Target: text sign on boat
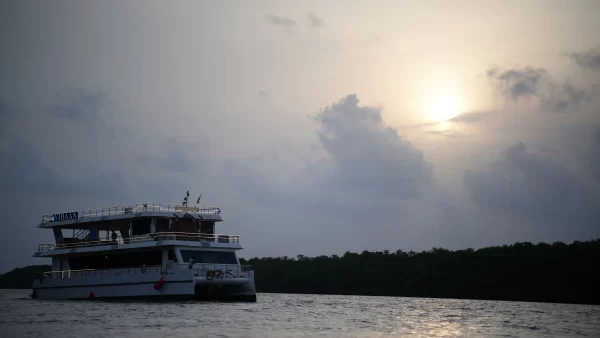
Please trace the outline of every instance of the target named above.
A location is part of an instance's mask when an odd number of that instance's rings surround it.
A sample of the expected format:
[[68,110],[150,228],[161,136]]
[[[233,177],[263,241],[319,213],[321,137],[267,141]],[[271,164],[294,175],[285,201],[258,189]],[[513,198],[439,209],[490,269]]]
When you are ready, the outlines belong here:
[[50,219],[50,222],[59,221],[71,220],[79,218],[78,217],[78,212],[69,212],[67,213],[53,214]]

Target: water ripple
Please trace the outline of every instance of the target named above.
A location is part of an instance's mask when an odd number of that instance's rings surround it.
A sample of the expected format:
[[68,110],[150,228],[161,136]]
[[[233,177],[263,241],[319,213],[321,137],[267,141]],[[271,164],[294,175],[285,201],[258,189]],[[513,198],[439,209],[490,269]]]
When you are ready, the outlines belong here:
[[553,337],[576,336],[589,337],[600,336],[600,306],[437,299],[348,296],[269,294],[260,294],[258,303],[144,302],[84,302],[31,300],[27,298],[28,290],[0,290],[0,331],[3,337],[105,337],[109,336],[150,338],[167,336],[186,337],[438,337]]

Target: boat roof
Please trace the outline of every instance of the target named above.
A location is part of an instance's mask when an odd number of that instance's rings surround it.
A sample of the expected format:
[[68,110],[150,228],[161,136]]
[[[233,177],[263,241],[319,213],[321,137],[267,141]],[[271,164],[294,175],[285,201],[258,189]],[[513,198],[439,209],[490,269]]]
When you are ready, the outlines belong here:
[[105,222],[144,217],[176,217],[178,218],[191,217],[195,219],[216,222],[222,221],[220,208],[213,207],[186,206],[182,205],[159,203],[141,203],[121,206],[109,207],[97,209],[76,211],[62,213],[43,215],[41,222],[37,227],[40,228],[52,228],[56,227],[67,228],[72,228],[76,225],[84,225],[101,222]]

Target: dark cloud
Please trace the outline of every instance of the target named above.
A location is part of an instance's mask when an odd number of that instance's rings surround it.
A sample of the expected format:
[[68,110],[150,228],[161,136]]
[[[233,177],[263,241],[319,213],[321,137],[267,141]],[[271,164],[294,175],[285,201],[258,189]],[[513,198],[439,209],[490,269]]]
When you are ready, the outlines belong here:
[[0,98],[0,119],[3,119],[7,117],[9,113],[8,107],[7,104],[4,99]]
[[592,133],[591,138],[590,146],[586,154],[586,159],[593,175],[597,183],[600,184],[600,127],[598,127],[597,130]]
[[0,142],[2,142],[6,137],[6,135],[10,127],[9,126],[10,119],[12,118],[8,105],[1,97],[0,100]]
[[503,152],[500,158],[488,168],[476,171],[466,171],[463,180],[464,186],[471,198],[478,206],[498,210],[517,215],[528,221],[529,226],[536,227],[541,231],[554,234],[559,233],[587,237],[600,235],[597,225],[600,220],[600,211],[594,203],[600,195],[598,187],[588,184],[588,180],[565,164],[555,160],[548,156],[531,153],[523,143],[518,143]]
[[153,169],[157,168],[167,172],[184,173],[194,171],[196,162],[209,161],[209,144],[208,140],[204,140],[203,144],[194,144],[184,142],[177,138],[168,138],[162,145],[160,150],[150,155],[137,155],[137,162],[144,167],[149,167]]
[[504,70],[497,67],[490,67],[486,73],[488,78],[496,83],[501,89],[504,96],[515,101],[519,99],[534,96],[538,96],[540,92],[540,87],[544,78],[547,77],[547,71],[542,68],[537,68],[527,67],[519,69],[512,69]]
[[591,100],[596,94],[592,91],[577,87],[569,83],[565,83],[557,86],[552,85],[547,96],[542,99],[542,104],[546,109],[557,112],[570,112],[576,109],[584,102]]
[[296,21],[291,19],[275,15],[266,15],[265,18],[268,22],[274,25],[279,26],[283,26],[289,28],[293,28],[297,25]]
[[580,88],[568,82],[560,84],[552,83],[546,70],[542,68],[537,68],[527,67],[520,69],[514,69],[502,70],[497,67],[493,67],[487,70],[487,77],[495,83],[506,98],[516,101],[521,98],[538,97],[541,108],[546,111],[557,112],[573,112],[579,109],[582,104],[590,101],[600,94],[599,86],[594,86],[591,88]]
[[[97,173],[89,176],[73,177],[61,175],[44,164],[39,153],[32,145],[21,142],[14,142],[0,155],[3,159],[0,169],[0,188],[4,194],[11,193],[26,193],[47,196],[93,196],[99,198],[117,198],[126,195],[128,190],[126,181],[120,173],[115,171],[111,172]],[[79,159],[76,155],[72,160],[75,167]]]
[[223,161],[223,171],[225,175],[229,180],[231,184],[254,201],[271,206],[290,206],[287,202],[291,199],[291,195],[285,196],[280,194],[281,190],[274,183],[274,182],[258,171],[251,168],[236,161],[228,159]]
[[554,161],[550,158],[530,153],[523,143],[518,143],[505,150],[500,159],[493,163],[489,169],[478,171],[466,171],[464,178],[464,183],[467,190],[477,202],[502,207],[508,207],[512,209],[518,209],[524,212],[544,212],[550,207],[555,207],[563,201],[576,197],[583,186],[583,182],[563,165]]
[[69,120],[78,123],[97,120],[100,116],[102,110],[106,107],[109,102],[108,98],[101,91],[91,91],[80,88],[66,88],[58,93],[58,103],[54,105],[50,108],[51,115],[57,118]]
[[[380,108],[360,106],[357,96],[352,94],[324,109],[314,117],[320,128],[316,132],[320,143],[309,153],[317,151],[325,156],[310,163],[306,161],[300,161],[293,170],[299,173],[292,178],[281,180],[262,170],[255,169],[252,162],[241,163],[230,159],[225,165],[225,175],[234,186],[245,194],[270,205],[283,203],[288,205],[301,206],[333,205],[348,207],[366,199],[382,201],[398,201],[418,198],[435,182],[432,164],[426,161],[421,151],[399,135],[396,130],[385,126],[382,120]],[[272,162],[279,162],[284,168],[281,172],[290,170],[288,158],[278,158]]]
[[571,53],[567,55],[573,60],[581,67],[586,69],[595,70],[600,70],[600,48],[597,48],[583,52]]
[[309,20],[311,28],[320,28],[324,26],[324,22],[323,19],[311,13],[307,13],[307,16]]
[[5,151],[0,154],[3,160],[0,166],[0,187],[4,193],[20,191],[31,193],[46,195],[64,195],[72,192],[75,188],[65,181],[57,174],[43,165],[39,153],[34,150],[29,144],[15,142]]
[[356,95],[352,94],[325,109],[316,117],[322,126],[318,134],[321,144],[333,161],[336,169],[335,174],[328,179],[338,189],[349,192],[362,193],[367,192],[381,197],[388,196],[403,198],[417,197],[420,193],[422,188],[433,181],[433,166],[424,159],[422,152],[417,149],[409,142],[400,136],[396,130],[385,126],[382,121],[381,112],[379,108],[360,106]]

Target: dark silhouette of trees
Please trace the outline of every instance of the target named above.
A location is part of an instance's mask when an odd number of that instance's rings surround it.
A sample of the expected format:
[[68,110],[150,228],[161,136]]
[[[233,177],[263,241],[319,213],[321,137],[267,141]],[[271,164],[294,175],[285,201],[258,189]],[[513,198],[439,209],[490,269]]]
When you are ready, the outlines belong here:
[[34,265],[21,268],[16,268],[9,272],[4,274],[0,275],[0,289],[27,289],[31,288],[33,283],[34,279],[39,278],[44,272],[51,271],[51,265]]
[[576,241],[569,245],[559,242],[551,244],[542,243],[534,244],[528,242],[476,250],[470,249],[454,251],[438,248],[418,253],[399,250],[392,254],[388,251],[355,253],[347,252],[341,257],[335,255],[311,257],[299,255],[295,258],[282,257],[274,258],[254,258],[242,263],[252,265],[255,271],[255,281],[258,292],[392,296],[458,298],[573,303],[600,304],[600,239],[583,242]]
[[[255,281],[258,292],[391,296],[457,298],[571,303],[600,304],[600,239],[582,242],[576,241],[570,244],[558,242],[551,244],[542,243],[534,244],[527,242],[475,250],[471,249],[453,251],[437,248],[418,253],[399,250],[395,252],[386,251],[354,253],[348,251],[343,255],[309,257],[300,255],[294,258],[289,257],[241,259],[242,264],[251,264],[255,272]],[[47,264],[14,269],[0,276],[0,288],[31,288],[32,282],[43,272],[52,270]]]

